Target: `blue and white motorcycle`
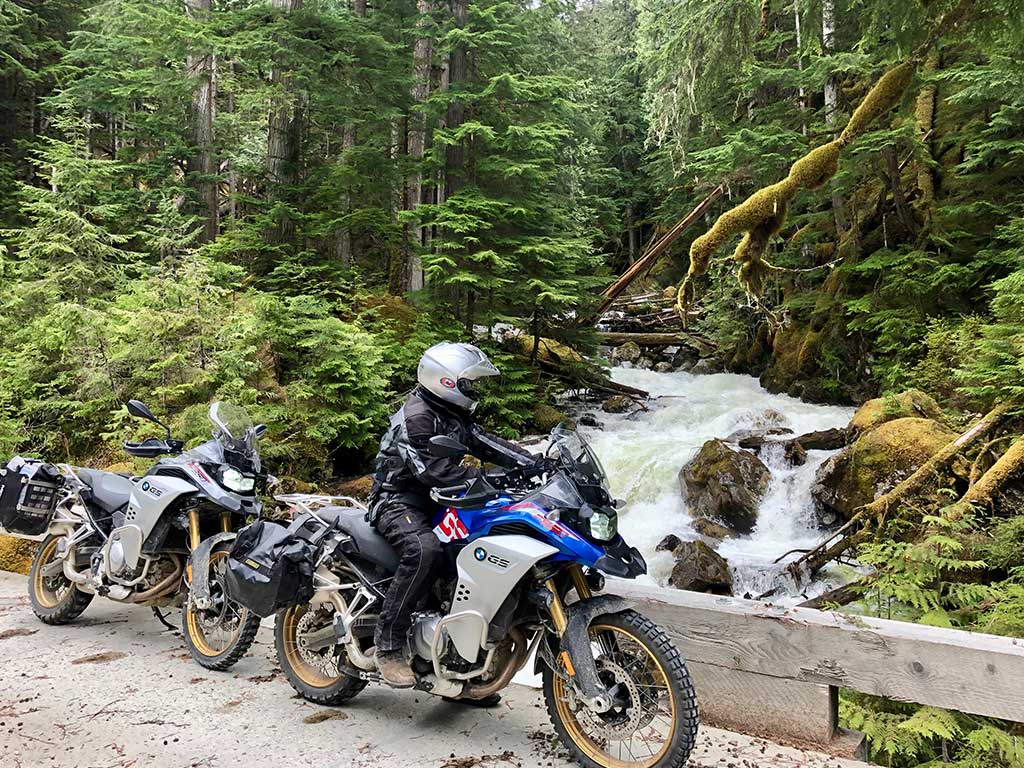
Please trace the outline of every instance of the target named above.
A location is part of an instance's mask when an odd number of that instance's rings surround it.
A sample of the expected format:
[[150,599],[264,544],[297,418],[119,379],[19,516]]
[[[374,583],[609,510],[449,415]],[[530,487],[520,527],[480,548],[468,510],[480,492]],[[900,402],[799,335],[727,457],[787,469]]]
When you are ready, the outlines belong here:
[[[579,762],[592,768],[684,767],[699,728],[696,697],[685,663],[665,632],[613,594],[601,594],[606,574],[630,579],[647,572],[644,558],[617,533],[617,502],[609,494],[606,474],[592,449],[577,432],[560,427],[552,432],[542,474],[526,468],[506,474],[500,488],[488,478],[433,492],[440,509],[434,530],[449,556],[450,569],[437,580],[433,596],[415,615],[406,650],[422,691],[450,698],[482,699],[502,690],[533,653],[550,717],[561,740]],[[333,531],[324,539],[314,578],[315,594],[309,603],[288,608],[278,615],[275,634],[278,659],[291,684],[305,699],[335,706],[353,697],[371,681],[378,681],[372,647],[375,619],[398,559],[393,549],[366,521],[364,508],[292,498],[296,511],[310,512]],[[459,456],[467,450],[449,437],[433,437],[431,448],[436,455]]]

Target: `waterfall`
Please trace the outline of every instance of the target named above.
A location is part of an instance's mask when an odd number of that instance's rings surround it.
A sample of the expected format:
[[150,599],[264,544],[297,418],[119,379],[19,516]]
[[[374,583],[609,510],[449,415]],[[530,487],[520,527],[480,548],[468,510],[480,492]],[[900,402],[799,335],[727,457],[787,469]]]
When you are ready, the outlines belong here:
[[[647,405],[650,410],[618,415],[594,412],[605,428],[583,428],[609,474],[612,494],[629,502],[621,515],[620,530],[628,542],[639,548],[649,562],[649,580],[666,585],[673,561],[669,552],[655,552],[656,544],[671,532],[685,539],[698,538],[679,488],[677,474],[708,439],[725,437],[738,430],[784,426],[795,434],[846,426],[855,411],[851,408],[810,404],[792,397],[766,392],[753,377],[730,374],[695,375],[683,372],[665,373],[619,367],[612,370],[615,381],[648,390],[655,399]],[[816,523],[810,491],[817,468],[832,452],[809,450],[806,464],[791,468],[778,449],[767,448],[759,456],[771,472],[771,483],[760,505],[757,526],[750,535],[724,540],[716,550],[731,563],[735,595],[758,595],[776,586],[783,565],[772,562],[789,550],[811,548],[824,537]],[[811,595],[831,586],[828,575],[805,593]],[[798,601],[800,596],[783,592],[772,597],[778,602]]]

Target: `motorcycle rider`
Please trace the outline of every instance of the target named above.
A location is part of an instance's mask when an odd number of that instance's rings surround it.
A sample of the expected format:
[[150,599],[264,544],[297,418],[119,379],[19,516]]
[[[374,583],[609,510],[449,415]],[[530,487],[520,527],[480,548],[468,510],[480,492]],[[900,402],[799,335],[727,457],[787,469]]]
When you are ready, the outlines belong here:
[[432,516],[438,505],[428,496],[431,489],[452,486],[474,479],[485,470],[464,466],[458,458],[431,455],[430,438],[440,435],[449,436],[468,448],[472,456],[508,469],[533,466],[539,458],[480,428],[472,419],[479,397],[478,382],[500,374],[481,349],[470,344],[445,342],[432,346],[422,355],[417,372],[418,385],[392,419],[376,457],[374,482],[370,497],[370,521],[398,552],[400,562],[386,596],[375,631],[376,662],[382,678],[393,687],[412,687],[417,680],[404,654],[412,614],[431,589],[432,575],[441,560],[442,547],[432,528]]

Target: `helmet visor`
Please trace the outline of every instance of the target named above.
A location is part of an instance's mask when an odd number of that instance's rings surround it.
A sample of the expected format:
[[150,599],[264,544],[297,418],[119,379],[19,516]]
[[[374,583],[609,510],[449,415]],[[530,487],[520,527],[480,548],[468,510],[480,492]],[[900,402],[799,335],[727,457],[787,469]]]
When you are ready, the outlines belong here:
[[495,391],[500,377],[492,375],[478,378],[479,379],[460,378],[457,383],[457,387],[458,391],[471,400],[475,402],[479,402],[481,398]]

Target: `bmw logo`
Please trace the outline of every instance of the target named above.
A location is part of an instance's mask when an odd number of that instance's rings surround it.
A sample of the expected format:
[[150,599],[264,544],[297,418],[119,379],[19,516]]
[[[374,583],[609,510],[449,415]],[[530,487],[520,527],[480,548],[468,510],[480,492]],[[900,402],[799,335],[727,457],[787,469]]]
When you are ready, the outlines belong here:
[[479,547],[474,550],[474,557],[479,561],[484,561],[487,555],[486,550],[481,547]]
[[149,490],[150,485],[147,480],[147,482],[142,483],[141,489],[145,492]]

